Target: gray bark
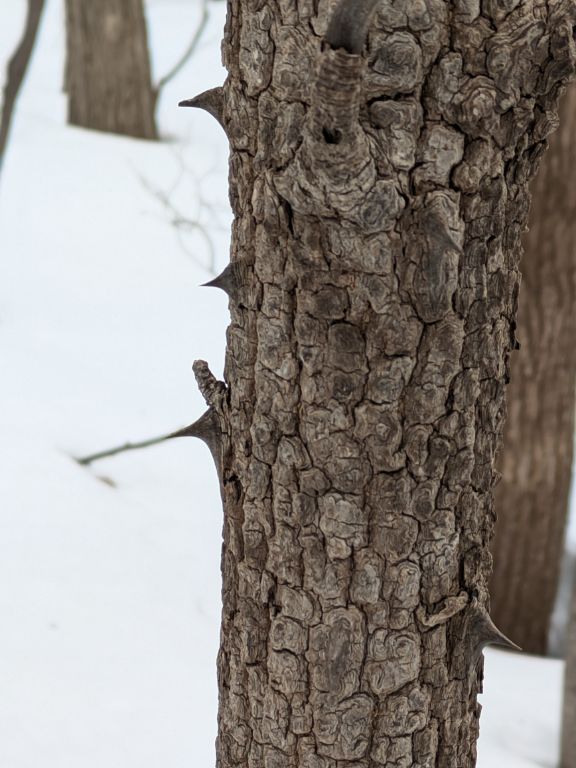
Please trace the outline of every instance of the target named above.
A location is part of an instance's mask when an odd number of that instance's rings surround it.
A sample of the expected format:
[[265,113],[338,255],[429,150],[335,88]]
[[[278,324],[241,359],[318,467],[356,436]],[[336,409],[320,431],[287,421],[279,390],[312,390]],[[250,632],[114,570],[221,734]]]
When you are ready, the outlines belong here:
[[561,761],[560,768],[576,768],[576,579],[573,586],[566,646],[566,663],[564,685],[561,749]]
[[496,490],[498,520],[493,544],[494,570],[491,585],[491,612],[497,624],[529,653],[546,654],[550,622],[557,592],[563,549],[571,477],[574,431],[574,396],[576,389],[576,144],[576,89],[571,87],[563,100],[560,111],[560,128],[551,138],[549,150],[533,183],[529,233],[525,239],[518,321],[518,336],[522,346],[512,365],[512,381],[508,393],[509,410],[504,437],[504,449],[501,463],[502,479]]
[[141,0],[66,0],[67,59],[66,64],[66,89],[68,96],[68,118],[70,124],[92,129],[149,139],[157,138],[154,115],[155,95],[151,79],[145,18]]
[[[222,281],[231,298],[224,383],[215,381],[204,363],[195,367],[214,430],[209,445],[216,459],[224,503],[223,606],[219,672],[218,768],[426,768],[469,768],[475,764],[483,646],[506,641],[488,617],[489,542],[493,528],[494,460],[502,431],[508,353],[513,348],[521,243],[528,207],[528,185],[554,122],[559,87],[574,71],[573,3],[485,3],[426,0],[381,3],[370,20],[366,51],[358,55],[353,13],[336,9],[349,31],[328,26],[335,2],[230,0],[223,50],[229,77],[218,97],[230,143],[230,195],[234,213],[231,269]],[[355,4],[362,25],[372,2]]]

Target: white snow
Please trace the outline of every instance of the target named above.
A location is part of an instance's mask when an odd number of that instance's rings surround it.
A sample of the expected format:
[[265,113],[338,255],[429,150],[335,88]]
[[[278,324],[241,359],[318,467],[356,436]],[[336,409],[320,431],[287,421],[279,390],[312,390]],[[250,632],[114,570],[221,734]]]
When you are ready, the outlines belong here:
[[[219,126],[204,113],[176,108],[177,101],[223,82],[219,55],[225,3],[211,3],[211,20],[194,57],[163,93],[159,109],[163,143],[148,143],[66,127],[62,82],[64,41],[61,2],[48,0],[39,41],[20,101],[0,181],[0,767],[7,768],[178,768],[213,765],[216,704],[215,658],[219,632],[221,508],[215,474],[206,448],[193,440],[182,440],[81,467],[71,457],[170,431],[196,419],[204,409],[190,370],[193,359],[207,359],[216,374],[221,376],[228,303],[220,292],[196,287],[210,277],[205,264],[219,271],[228,259],[227,144]],[[487,654],[479,768],[523,768],[556,765],[562,663],[492,651]],[[164,74],[184,50],[199,15],[199,5],[185,0],[148,0],[148,11],[155,75]],[[19,35],[25,1],[3,0],[0,10],[0,61],[5,62]],[[210,229],[213,256],[200,229],[174,228],[169,221],[182,214]],[[172,210],[159,200],[167,194]]]

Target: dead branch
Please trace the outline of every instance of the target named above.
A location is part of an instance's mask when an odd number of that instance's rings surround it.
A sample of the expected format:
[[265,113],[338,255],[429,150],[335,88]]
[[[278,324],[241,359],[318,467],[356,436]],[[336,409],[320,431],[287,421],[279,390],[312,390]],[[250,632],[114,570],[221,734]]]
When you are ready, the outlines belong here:
[[200,22],[188,46],[181,56],[169,71],[164,76],[160,78],[154,89],[154,93],[155,103],[157,103],[160,94],[165,85],[177,75],[186,64],[193,54],[201,38],[207,24],[209,18],[208,5],[208,0],[203,0],[201,10],[201,15]]
[[212,412],[210,411],[208,416],[205,414],[193,424],[172,432],[159,436],[136,442],[127,442],[118,446],[81,457],[74,457],[76,462],[83,466],[87,466],[96,461],[130,451],[143,449],[149,447],[160,444],[168,440],[180,437],[189,436],[197,437],[205,442],[210,443],[208,436],[211,434],[211,426]]
[[110,449],[105,450],[79,458],[74,457],[79,465],[86,466],[95,461],[116,455],[124,452],[141,449],[161,443],[171,437],[173,433],[169,433],[161,436],[134,443],[128,442]]
[[[210,274],[215,275],[216,253],[209,231],[201,222],[183,214],[172,202],[171,195],[178,181],[173,186],[170,190],[166,191],[154,187],[151,182],[141,175],[139,175],[140,180],[145,189],[160,202],[169,215],[170,224],[175,228],[178,239],[182,248],[194,261],[207,270]],[[192,230],[197,231],[205,241],[208,252],[208,265],[203,264],[196,254],[190,251],[183,237],[184,232]],[[209,208],[209,206],[200,200],[200,206]]]

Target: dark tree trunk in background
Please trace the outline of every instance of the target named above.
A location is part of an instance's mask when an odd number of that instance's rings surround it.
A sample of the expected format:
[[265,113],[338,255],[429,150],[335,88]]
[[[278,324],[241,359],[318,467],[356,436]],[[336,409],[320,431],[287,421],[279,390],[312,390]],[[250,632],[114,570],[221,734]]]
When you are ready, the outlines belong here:
[[491,613],[498,626],[527,652],[545,654],[551,616],[557,592],[567,515],[574,435],[574,404],[576,388],[576,89],[570,88],[563,100],[560,111],[560,129],[551,137],[549,150],[533,183],[529,233],[524,240],[518,333],[521,350],[513,359],[511,384],[508,393],[508,414],[500,466],[502,477],[495,494],[498,519],[493,545],[494,569],[491,586]]
[[560,768],[576,768],[576,577],[573,584],[569,621],[566,642],[566,663],[564,683],[563,713],[562,724],[561,755]]
[[70,124],[93,129],[154,140],[157,136],[154,118],[155,95],[152,87],[146,28],[142,0],[66,0],[67,48],[66,77],[66,89],[68,96],[68,114]]
[[1,170],[5,153],[17,98],[21,86],[31,58],[44,5],[44,0],[28,0],[26,20],[22,37],[15,51],[8,64],[0,107],[1,111],[0,122],[0,170]]
[[[224,87],[195,101],[221,117],[231,142],[230,194],[233,207],[232,266],[219,282],[231,294],[225,382],[217,382],[201,361],[194,368],[210,410],[195,428],[216,456],[224,502],[223,607],[219,673],[218,768],[470,768],[475,765],[483,646],[503,639],[487,614],[493,510],[494,459],[501,438],[508,353],[513,348],[522,232],[526,225],[529,183],[554,120],[559,83],[573,74],[576,51],[572,32],[576,10],[571,2],[482,3],[464,0],[380,4],[370,20],[371,0],[348,3],[230,0],[223,49],[229,77]],[[366,54],[364,20],[371,21]]]

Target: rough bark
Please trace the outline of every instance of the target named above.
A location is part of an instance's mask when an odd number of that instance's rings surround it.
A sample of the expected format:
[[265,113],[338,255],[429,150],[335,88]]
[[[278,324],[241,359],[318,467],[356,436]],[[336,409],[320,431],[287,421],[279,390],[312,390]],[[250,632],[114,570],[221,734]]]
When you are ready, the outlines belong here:
[[[224,504],[223,607],[219,673],[218,768],[370,768],[374,766],[468,768],[475,764],[483,646],[504,640],[487,615],[495,456],[501,436],[508,353],[513,348],[522,233],[528,212],[528,185],[554,122],[559,85],[574,72],[573,3],[485,3],[471,1],[415,0],[379,4],[371,23],[366,53],[355,54],[354,14],[340,14],[352,28],[338,37],[329,23],[335,2],[230,0],[223,50],[229,76],[222,92],[223,122],[231,142],[230,195],[234,213],[231,268],[222,282],[231,299],[224,383],[215,381],[203,363],[195,367],[215,428],[210,450],[216,453]],[[355,2],[359,20],[371,3]],[[324,34],[344,48],[322,44]]]
[[68,96],[68,119],[70,124],[92,129],[149,139],[157,138],[154,116],[155,97],[151,79],[145,19],[141,0],[66,0],[67,55],[66,70],[66,89]]
[[566,651],[566,662],[564,684],[563,708],[560,768],[576,768],[576,579],[572,591],[570,616],[567,634]]
[[522,287],[519,308],[518,335],[522,348],[512,363],[512,382],[507,395],[509,404],[501,465],[502,477],[495,494],[498,521],[493,545],[492,614],[497,624],[528,652],[545,654],[551,617],[557,592],[562,555],[571,475],[574,432],[574,394],[576,390],[576,165],[576,90],[571,88],[563,100],[560,111],[560,128],[551,138],[549,150],[533,184],[529,232],[524,241],[525,253],[522,264]]
[[17,98],[31,58],[44,5],[44,0],[28,0],[26,20],[22,37],[13,55],[8,63],[5,83],[2,96],[0,124],[0,170],[1,170]]

